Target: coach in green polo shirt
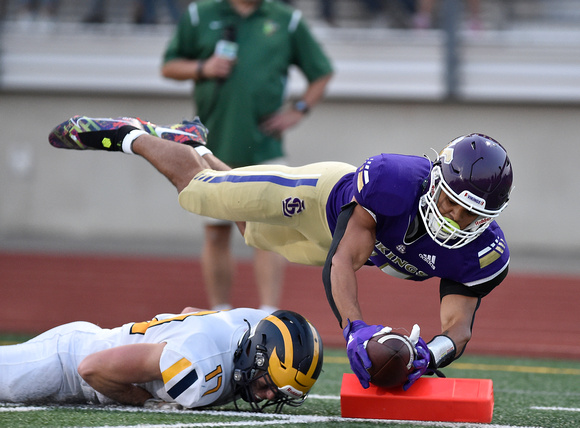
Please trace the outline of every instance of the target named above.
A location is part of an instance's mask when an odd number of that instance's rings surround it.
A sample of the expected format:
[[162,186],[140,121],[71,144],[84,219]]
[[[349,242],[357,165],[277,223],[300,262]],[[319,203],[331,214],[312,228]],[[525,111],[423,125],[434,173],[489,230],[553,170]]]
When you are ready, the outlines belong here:
[[[278,1],[260,0],[200,0],[191,4],[181,19],[176,32],[166,51],[162,73],[166,77],[179,80],[194,79],[196,83],[194,90],[196,113],[209,130],[208,147],[227,164],[234,167],[260,163],[283,156],[281,133],[301,120],[320,99],[332,73],[331,64],[305,23],[300,12]],[[309,83],[308,89],[292,109],[281,109],[290,65],[295,65],[302,70]],[[238,46],[233,60],[216,54],[216,44],[222,39],[228,39]]]
[[[209,129],[208,146],[216,156],[232,167],[283,161],[282,135],[284,131],[300,122],[322,97],[333,71],[329,60],[303,20],[301,12],[276,0],[199,0],[190,4],[181,19],[165,53],[162,73],[164,77],[179,80],[194,80],[195,112]],[[233,262],[229,247],[231,225],[207,223],[205,243],[202,256],[202,265],[210,307],[214,309],[230,308],[229,296],[233,275]],[[255,260],[256,281],[262,309],[272,310],[279,306],[283,274],[283,260],[276,255],[257,250]],[[307,88],[300,98],[291,105],[284,105],[284,98],[290,65],[295,65],[302,71],[308,82]]]

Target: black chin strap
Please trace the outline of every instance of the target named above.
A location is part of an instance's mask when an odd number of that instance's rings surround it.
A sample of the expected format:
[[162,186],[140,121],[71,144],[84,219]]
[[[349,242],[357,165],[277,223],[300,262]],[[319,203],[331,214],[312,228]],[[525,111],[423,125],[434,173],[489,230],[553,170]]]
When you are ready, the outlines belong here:
[[341,208],[341,213],[339,214],[330,249],[328,253],[322,273],[326,296],[331,308],[342,329],[342,318],[334,300],[332,293],[332,286],[330,277],[332,264],[332,259],[342,238],[343,238],[348,222],[357,204],[355,201],[345,205]]

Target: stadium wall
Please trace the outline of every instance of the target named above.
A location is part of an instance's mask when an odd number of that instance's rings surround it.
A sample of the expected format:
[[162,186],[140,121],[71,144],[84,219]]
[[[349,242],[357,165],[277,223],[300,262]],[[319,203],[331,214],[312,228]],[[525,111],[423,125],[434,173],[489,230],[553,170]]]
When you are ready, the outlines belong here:
[[[0,116],[2,120],[2,143],[0,147],[0,240],[4,246],[19,240],[55,239],[88,242],[95,240],[201,241],[201,220],[179,208],[174,188],[142,159],[125,155],[57,150],[47,144],[47,135],[56,124],[75,114],[99,116],[136,115],[165,125],[189,116],[192,107],[187,96],[82,95],[12,92],[0,96]],[[286,145],[290,164],[295,165],[324,160],[334,160],[360,164],[366,157],[379,152],[399,152],[434,157],[434,152],[456,136],[473,131],[487,133],[506,145],[512,159],[515,177],[515,188],[509,207],[500,219],[512,247],[528,251],[578,253],[578,235],[573,228],[579,210],[577,164],[580,148],[576,141],[580,108],[576,105],[404,102],[327,99],[300,125],[287,134]]]
[[[329,159],[359,164],[377,152],[398,152],[432,156],[457,135],[475,131],[489,134],[507,146],[514,165],[515,187],[510,205],[500,219],[514,254],[536,253],[540,262],[549,254],[565,255],[572,265],[580,256],[575,220],[579,210],[577,166],[580,145],[576,142],[580,109],[580,31],[569,29],[515,29],[463,35],[459,81],[455,101],[449,101],[445,84],[445,37],[440,31],[424,32],[315,28],[317,34],[334,63],[336,72],[323,103],[312,110],[310,116],[286,135],[286,149],[292,166]],[[173,187],[140,158],[106,153],[83,153],[51,149],[46,136],[55,125],[73,115],[112,116],[133,115],[166,125],[194,115],[190,96],[191,84],[170,81],[159,76],[160,58],[173,28],[162,26],[145,30],[111,23],[95,28],[63,23],[51,29],[29,29],[8,21],[3,28],[0,85],[0,248],[94,249],[99,243],[105,251],[168,251],[198,253],[202,235],[202,220],[180,209]],[[289,82],[289,97],[299,96],[305,82],[293,70]]]

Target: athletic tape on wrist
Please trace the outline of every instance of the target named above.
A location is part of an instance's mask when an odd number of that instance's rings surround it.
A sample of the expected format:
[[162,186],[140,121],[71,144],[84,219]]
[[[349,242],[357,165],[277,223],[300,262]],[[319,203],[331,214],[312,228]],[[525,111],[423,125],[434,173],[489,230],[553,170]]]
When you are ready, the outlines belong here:
[[193,149],[202,157],[208,154],[213,154],[211,150],[210,150],[205,146],[198,146]]
[[431,361],[435,368],[444,367],[452,362],[455,357],[456,353],[456,348],[455,344],[452,339],[447,336],[443,335],[438,335],[433,338],[427,345],[427,346],[433,357],[434,361]]
[[140,136],[146,134],[147,134],[147,132],[137,129],[133,129],[135,130],[130,131],[124,138],[122,142],[122,151],[125,153],[130,154],[134,154],[133,150],[132,149],[132,145],[135,139]]

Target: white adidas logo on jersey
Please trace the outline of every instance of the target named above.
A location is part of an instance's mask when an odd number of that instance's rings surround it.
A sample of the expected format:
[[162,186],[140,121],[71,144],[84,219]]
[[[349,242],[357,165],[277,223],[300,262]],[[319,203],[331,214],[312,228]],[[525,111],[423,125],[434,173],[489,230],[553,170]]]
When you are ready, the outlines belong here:
[[430,267],[434,270],[436,269],[435,265],[436,257],[435,255],[421,254],[419,254],[419,257],[427,263],[428,263]]

